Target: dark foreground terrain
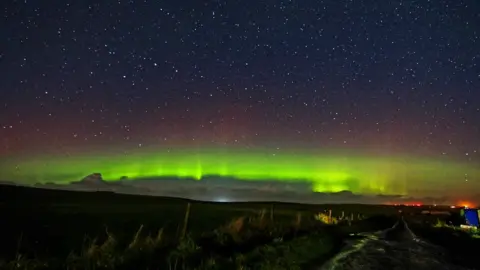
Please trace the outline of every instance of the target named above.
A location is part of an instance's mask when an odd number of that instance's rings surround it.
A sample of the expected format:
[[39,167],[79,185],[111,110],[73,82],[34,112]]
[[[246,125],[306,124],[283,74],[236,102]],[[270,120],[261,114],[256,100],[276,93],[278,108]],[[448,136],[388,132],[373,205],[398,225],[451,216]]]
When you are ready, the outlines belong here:
[[459,262],[452,259],[448,250],[437,245],[432,244],[415,235],[409,227],[404,218],[402,216],[392,228],[386,230],[373,233],[363,233],[357,241],[351,239],[349,245],[327,263],[323,265],[319,269],[326,270],[353,270],[357,269],[372,270],[395,269],[411,269],[434,270],[458,270],[473,269],[473,267],[469,268],[464,262]]
[[463,266],[470,269],[480,269],[479,253],[480,243],[480,238],[477,231],[476,238],[474,234],[460,229],[446,226],[429,226],[421,222],[421,220],[415,220],[409,219],[409,226],[411,229],[419,238],[427,240],[430,243],[442,247],[445,256],[454,264]]
[[[0,209],[2,217],[0,221],[0,269],[316,269],[343,249],[354,234],[379,231],[391,227],[398,219],[398,209],[390,206],[355,205],[305,205],[267,202],[263,203],[208,203],[181,199],[125,195],[98,192],[94,193],[47,190],[8,186],[0,186]],[[428,232],[432,229],[420,224],[415,229]]]

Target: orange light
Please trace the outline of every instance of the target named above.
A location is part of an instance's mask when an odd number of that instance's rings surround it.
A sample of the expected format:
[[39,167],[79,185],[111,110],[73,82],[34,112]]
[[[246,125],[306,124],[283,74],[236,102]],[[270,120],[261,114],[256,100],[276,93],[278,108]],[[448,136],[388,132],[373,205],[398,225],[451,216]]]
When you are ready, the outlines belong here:
[[460,202],[459,205],[461,207],[467,208],[471,208],[471,203],[463,201],[464,202]]

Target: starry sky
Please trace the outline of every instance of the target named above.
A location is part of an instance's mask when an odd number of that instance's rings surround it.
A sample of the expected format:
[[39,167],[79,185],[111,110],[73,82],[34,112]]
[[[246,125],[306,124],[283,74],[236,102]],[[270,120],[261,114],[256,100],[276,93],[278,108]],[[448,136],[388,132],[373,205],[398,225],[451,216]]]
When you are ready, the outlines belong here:
[[[401,157],[407,171],[411,162],[435,162],[436,171],[454,166],[444,178],[435,176],[435,180],[460,185],[466,190],[480,187],[478,169],[480,162],[480,3],[475,0],[408,1],[404,0],[366,1],[193,1],[16,1],[10,0],[1,2],[0,51],[0,156],[6,170],[17,171],[23,177],[53,170],[39,167],[38,162],[88,156],[90,160],[101,155],[124,159],[132,156],[138,164],[140,153],[162,152],[161,157],[169,159],[165,152],[181,150],[190,153],[202,153],[207,149],[236,149],[231,155],[221,154],[223,158],[247,151],[275,156],[277,150],[295,160],[294,154],[314,149],[325,161],[332,155],[357,155],[373,161],[379,157]],[[32,159],[36,166],[23,166],[22,160]],[[19,181],[12,171],[10,180]]]

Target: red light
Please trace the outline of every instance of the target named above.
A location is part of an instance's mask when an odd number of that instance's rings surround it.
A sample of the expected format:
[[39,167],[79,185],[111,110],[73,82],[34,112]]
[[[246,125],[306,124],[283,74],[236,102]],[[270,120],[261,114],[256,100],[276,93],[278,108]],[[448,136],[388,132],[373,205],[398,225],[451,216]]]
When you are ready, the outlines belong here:
[[471,203],[464,201],[460,202],[458,205],[460,206],[458,207],[471,208]]

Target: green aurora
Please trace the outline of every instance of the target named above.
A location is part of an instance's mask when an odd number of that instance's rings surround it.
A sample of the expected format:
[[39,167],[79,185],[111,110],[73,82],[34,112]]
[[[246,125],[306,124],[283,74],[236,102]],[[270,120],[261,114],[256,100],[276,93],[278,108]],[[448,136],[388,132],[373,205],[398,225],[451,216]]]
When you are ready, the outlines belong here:
[[112,154],[88,154],[69,156],[53,155],[9,160],[0,164],[0,179],[23,183],[43,183],[47,182],[66,183],[77,181],[94,172],[100,172],[106,181],[116,181],[125,176],[132,180],[146,178],[191,178],[199,180],[207,176],[233,177],[239,180],[250,181],[272,180],[279,181],[306,181],[311,183],[312,190],[318,192],[335,192],[345,190],[366,194],[393,194],[410,195],[420,190],[428,190],[433,194],[447,190],[460,190],[458,182],[467,176],[478,179],[479,170],[468,165],[449,161],[415,158],[405,156],[393,157],[374,155],[361,155],[333,152],[321,154],[308,151],[277,150],[273,151],[262,150],[214,149],[187,150],[183,149],[154,152],[140,152],[128,155]]

